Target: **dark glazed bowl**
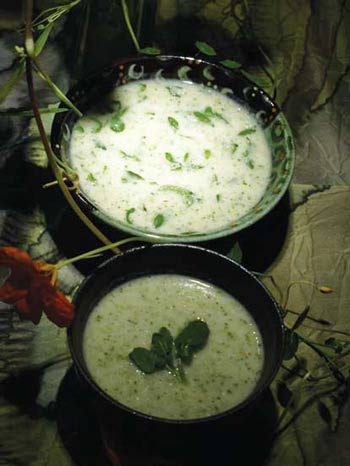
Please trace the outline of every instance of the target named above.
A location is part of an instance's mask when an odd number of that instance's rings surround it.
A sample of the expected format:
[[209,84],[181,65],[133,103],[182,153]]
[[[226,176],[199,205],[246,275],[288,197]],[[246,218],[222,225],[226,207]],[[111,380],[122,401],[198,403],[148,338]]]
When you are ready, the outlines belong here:
[[[246,214],[227,227],[208,233],[203,232],[178,235],[155,233],[113,218],[104,213],[80,191],[75,192],[76,199],[86,211],[114,228],[134,235],[152,238],[167,242],[200,242],[231,235],[255,223],[271,211],[286,191],[291,180],[294,164],[294,146],[291,132],[288,123],[278,107],[264,91],[246,78],[239,70],[229,70],[221,66],[193,58],[169,56],[159,56],[155,57],[141,57],[122,60],[92,76],[80,81],[67,95],[83,113],[95,103],[111,93],[114,88],[140,79],[167,78],[199,83],[212,88],[238,101],[256,115],[263,128],[271,150],[272,158],[272,171],[269,184],[262,199]],[[51,135],[51,143],[54,153],[69,166],[69,146],[71,130],[77,120],[76,114],[72,110],[55,115]]]
[[[283,352],[283,339],[284,331],[283,322],[278,306],[267,290],[252,274],[237,263],[222,255],[196,246],[173,244],[147,246],[136,248],[114,257],[100,265],[81,285],[75,296],[76,315],[68,333],[69,344],[75,367],[85,386],[87,385],[94,397],[100,405],[104,405],[107,411],[130,416],[139,420],[152,423],[186,425],[201,424],[212,421],[216,421],[229,416],[239,418],[241,414],[250,409],[272,381],[280,365]],[[207,281],[226,291],[242,303],[254,319],[261,333],[265,354],[262,373],[253,392],[241,403],[221,413],[205,418],[185,420],[171,420],[155,417],[133,410],[109,397],[94,381],[87,368],[83,352],[83,334],[88,317],[100,299],[113,288],[127,281],[141,276],[158,274],[161,273],[172,273],[185,275]]]

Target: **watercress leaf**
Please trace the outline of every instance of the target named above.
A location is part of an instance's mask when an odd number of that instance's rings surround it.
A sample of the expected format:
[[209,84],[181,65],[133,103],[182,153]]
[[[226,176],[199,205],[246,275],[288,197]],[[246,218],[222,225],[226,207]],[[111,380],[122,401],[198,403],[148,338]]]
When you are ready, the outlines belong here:
[[175,160],[172,154],[168,152],[165,153],[165,158],[170,162],[175,162]]
[[49,23],[45,28],[43,31],[36,40],[34,46],[34,52],[35,56],[39,56],[42,51],[47,41],[52,28],[54,24],[55,23]]
[[248,128],[244,130],[243,130],[238,133],[239,136],[243,136],[255,133],[256,131],[256,129],[254,128]]
[[194,111],[193,113],[196,118],[201,122],[209,124],[212,124],[211,120],[205,113],[197,111]]
[[17,63],[13,69],[13,71],[9,79],[5,83],[0,86],[0,102],[2,101],[10,94],[17,83],[21,78],[25,70],[25,59],[20,59]]
[[249,73],[242,69],[239,71],[248,79],[260,87],[263,87],[265,83],[265,80],[262,78],[256,75]]
[[96,182],[97,180],[95,176],[94,177],[93,173],[89,173],[87,177],[87,180],[91,182]]
[[138,52],[143,54],[150,55],[157,55],[161,53],[160,49],[155,47],[144,47],[146,48],[141,48]]
[[205,42],[200,41],[196,41],[195,44],[196,47],[199,51],[208,56],[215,56],[216,54],[216,52],[214,48]]
[[163,215],[162,214],[158,214],[158,215],[154,217],[153,222],[153,223],[155,227],[155,228],[159,228],[164,222],[165,219]]
[[243,253],[241,248],[239,244],[239,242],[235,242],[233,246],[229,252],[228,252],[227,256],[231,259],[235,260],[236,262],[241,263],[242,261]]
[[174,118],[170,116],[169,115],[168,120],[169,123],[176,131],[179,127],[179,125],[178,121]]
[[183,363],[188,364],[191,362],[193,355],[194,351],[198,350],[204,347],[208,339],[209,335],[209,329],[206,323],[198,319],[199,320],[192,321],[183,329],[175,339],[175,343],[177,354],[177,356],[181,359]]
[[94,117],[87,117],[87,119],[92,121],[97,124],[96,125],[93,129],[92,127],[92,132],[95,133],[95,134],[100,132],[103,126],[102,122],[98,119]]
[[96,140],[98,141],[95,141],[95,146],[100,149],[105,150],[107,150],[106,146],[105,145],[105,144],[100,141]]
[[150,374],[156,371],[156,364],[158,359],[153,352],[147,349],[141,347],[137,347],[130,352],[129,355],[130,360],[143,372],[147,374]]
[[127,223],[132,224],[133,222],[130,217],[132,213],[134,213],[136,209],[135,208],[131,208],[126,211],[126,215],[125,215]]
[[144,178],[140,175],[137,173],[130,170],[127,170],[127,174],[131,177],[136,179],[143,180]]
[[119,116],[116,116],[112,118],[112,123],[110,127],[114,132],[120,132],[124,131],[125,127],[125,123],[121,120]]
[[241,67],[242,65],[239,63],[233,60],[229,59],[225,59],[225,60],[220,61],[220,64],[226,67],[227,68],[232,69],[236,69]]
[[211,108],[213,107],[206,107],[204,112],[206,116],[211,117],[215,117],[227,123],[229,122],[220,114],[221,113],[216,112]]
[[287,328],[285,330],[285,344],[283,360],[289,360],[293,358],[298,349],[299,343],[299,339],[298,335],[294,332]]
[[173,353],[174,341],[172,336],[170,332],[166,327],[162,327],[158,332],[153,334],[152,339],[152,349],[158,356],[161,360],[165,360],[168,365],[173,366]]
[[159,191],[166,191],[173,192],[182,196],[183,196],[185,202],[187,206],[191,206],[195,200],[194,193],[191,191],[187,189],[180,186],[172,185],[164,185],[159,188]]

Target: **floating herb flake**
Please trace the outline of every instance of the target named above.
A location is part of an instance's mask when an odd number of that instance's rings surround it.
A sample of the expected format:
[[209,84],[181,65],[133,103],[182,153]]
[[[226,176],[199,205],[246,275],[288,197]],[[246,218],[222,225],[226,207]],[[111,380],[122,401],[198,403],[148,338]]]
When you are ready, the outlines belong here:
[[127,170],[127,174],[131,177],[136,179],[143,180],[144,178],[140,175],[137,173],[130,170]]
[[107,150],[106,146],[105,145],[105,144],[100,141],[96,140],[98,141],[95,141],[95,146],[100,149],[105,150]]
[[93,174],[94,173],[89,173],[87,177],[87,180],[91,182],[97,182],[97,180]]
[[209,149],[205,149],[204,154],[205,158],[208,159],[212,156],[210,155],[212,155],[210,150]]
[[132,224],[133,222],[130,217],[132,213],[133,214],[134,213],[136,209],[135,208],[131,208],[126,211],[125,219],[126,218],[127,223]]
[[179,125],[178,121],[174,118],[170,116],[169,115],[168,120],[169,123],[176,131],[179,127]]
[[243,136],[255,133],[256,131],[256,129],[254,128],[248,128],[244,130],[243,130],[238,133],[239,136]]
[[154,223],[155,228],[159,228],[164,222],[165,219],[163,215],[162,214],[158,214],[153,220],[153,225]]
[[204,113],[203,112],[195,111],[193,113],[194,115],[199,121],[204,123],[213,125],[210,118]]

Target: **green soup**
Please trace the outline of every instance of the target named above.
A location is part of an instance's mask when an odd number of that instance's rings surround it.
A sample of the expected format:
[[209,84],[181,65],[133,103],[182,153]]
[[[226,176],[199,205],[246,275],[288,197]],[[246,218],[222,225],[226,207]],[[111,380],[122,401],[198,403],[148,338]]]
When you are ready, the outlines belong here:
[[[161,274],[134,279],[112,290],[100,301],[90,315],[85,329],[83,346],[86,363],[92,378],[110,397],[132,409],[154,416],[169,419],[192,419],[210,416],[234,407],[248,397],[255,387],[262,371],[264,356],[261,336],[255,323],[246,309],[228,293],[209,283],[181,275]],[[182,382],[165,370],[147,375],[137,369],[127,356],[136,347],[149,348],[153,333],[165,325],[174,336],[188,323],[196,318],[206,322],[210,330],[209,338],[205,347],[196,353],[190,365],[185,367],[187,382]]]

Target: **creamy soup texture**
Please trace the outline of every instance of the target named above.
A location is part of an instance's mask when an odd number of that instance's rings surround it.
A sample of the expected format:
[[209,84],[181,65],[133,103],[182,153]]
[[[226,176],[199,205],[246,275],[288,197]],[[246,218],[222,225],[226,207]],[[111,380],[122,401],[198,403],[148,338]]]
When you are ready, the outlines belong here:
[[[83,347],[87,367],[93,379],[110,397],[131,408],[146,414],[169,419],[189,419],[205,417],[224,411],[240,403],[252,392],[261,374],[264,357],[260,333],[255,323],[244,307],[226,292],[208,283],[182,275],[162,274],[147,276],[132,280],[114,289],[99,302],[89,317],[84,334]],[[205,347],[196,353],[190,365],[185,366],[186,382],[182,382],[165,370],[149,374],[142,373],[129,359],[128,355],[136,347],[150,348],[152,335],[165,325],[174,337],[191,321],[199,318],[206,322],[210,331],[208,342]]]
[[244,106],[219,92],[202,85],[176,80],[152,79],[134,82],[116,88],[112,93],[110,109],[106,112],[94,109],[78,120],[72,131],[69,153],[70,163],[79,175],[81,190],[97,208],[114,219],[132,227],[162,234],[208,233],[228,227],[250,210],[262,197],[269,182],[271,170],[271,154],[265,134],[255,118]]

